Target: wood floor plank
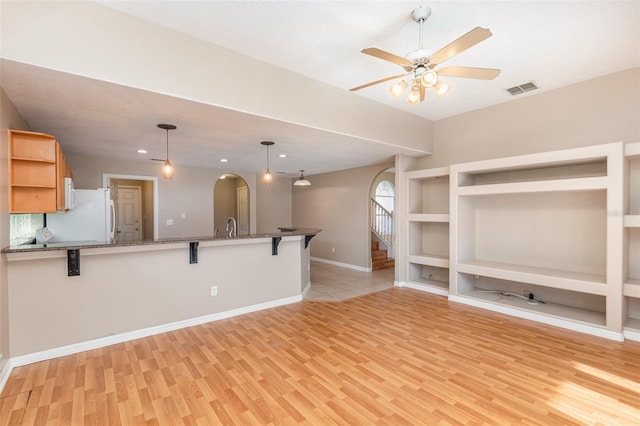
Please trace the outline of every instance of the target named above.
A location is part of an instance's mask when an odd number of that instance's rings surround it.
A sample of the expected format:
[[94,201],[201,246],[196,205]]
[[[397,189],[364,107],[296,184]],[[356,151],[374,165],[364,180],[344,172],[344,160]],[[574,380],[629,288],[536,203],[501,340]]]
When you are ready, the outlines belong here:
[[610,341],[449,302],[444,298],[407,289],[394,288],[340,302],[302,302],[179,330],[13,369],[0,400],[0,424],[32,425],[205,425],[218,424],[277,425],[415,424],[632,425],[637,426],[640,415],[640,343]]

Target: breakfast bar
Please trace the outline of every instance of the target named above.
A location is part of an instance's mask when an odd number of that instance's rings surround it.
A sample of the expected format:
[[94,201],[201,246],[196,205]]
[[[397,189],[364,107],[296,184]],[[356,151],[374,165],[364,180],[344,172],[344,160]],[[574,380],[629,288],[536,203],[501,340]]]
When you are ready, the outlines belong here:
[[7,261],[10,339],[17,363],[25,363],[130,340],[140,337],[300,301],[309,285],[309,242],[320,229],[281,228],[280,232],[247,235],[230,238],[207,236],[118,243],[82,242],[25,245],[5,248],[2,252]]

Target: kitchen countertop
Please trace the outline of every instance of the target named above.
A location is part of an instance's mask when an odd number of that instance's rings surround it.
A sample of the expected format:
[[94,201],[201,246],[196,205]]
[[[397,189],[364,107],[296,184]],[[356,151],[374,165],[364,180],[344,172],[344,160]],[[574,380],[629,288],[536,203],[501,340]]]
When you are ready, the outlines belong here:
[[14,253],[44,251],[59,250],[69,250],[85,248],[97,248],[120,247],[167,244],[212,241],[228,241],[265,238],[270,238],[294,236],[312,236],[320,232],[322,229],[308,228],[279,228],[281,232],[275,232],[259,234],[252,234],[239,236],[235,238],[231,238],[224,236],[203,236],[189,237],[171,238],[141,241],[119,242],[116,243],[95,241],[54,242],[43,244],[25,244],[17,246],[12,246],[2,249],[2,253]]

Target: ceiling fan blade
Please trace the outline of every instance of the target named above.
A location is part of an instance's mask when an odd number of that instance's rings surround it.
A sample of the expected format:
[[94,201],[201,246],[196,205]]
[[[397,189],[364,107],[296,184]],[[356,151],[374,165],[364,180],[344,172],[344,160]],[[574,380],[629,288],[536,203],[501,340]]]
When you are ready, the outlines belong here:
[[377,80],[366,84],[355,87],[350,89],[350,91],[355,91],[368,87],[381,83],[398,78],[400,78],[405,76],[408,74],[398,74],[400,75],[396,75]]
[[432,63],[439,64],[468,49],[490,37],[492,34],[490,30],[482,27],[477,27],[455,40],[435,53],[428,59]]
[[376,48],[364,48],[361,52],[384,60],[401,66],[409,71],[413,68],[413,64],[410,60],[405,58],[383,50]]
[[421,84],[420,85],[420,102],[424,101],[425,99],[426,91],[425,87]]
[[445,67],[437,71],[438,76],[444,76],[464,78],[471,78],[476,79],[491,80],[495,78],[502,72],[498,69],[480,68],[473,67],[453,66],[448,66],[450,67]]

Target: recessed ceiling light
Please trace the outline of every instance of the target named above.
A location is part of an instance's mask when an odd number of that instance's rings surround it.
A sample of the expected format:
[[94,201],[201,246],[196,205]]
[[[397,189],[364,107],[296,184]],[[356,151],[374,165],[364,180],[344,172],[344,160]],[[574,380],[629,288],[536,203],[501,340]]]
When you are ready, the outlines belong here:
[[147,152],[147,150],[143,149],[139,149],[138,148],[137,153],[142,154],[146,154]]
[[228,162],[228,159],[224,158],[220,159],[220,163],[221,162],[225,163]]
[[281,158],[285,158],[288,156],[285,154],[279,154],[278,157]]

